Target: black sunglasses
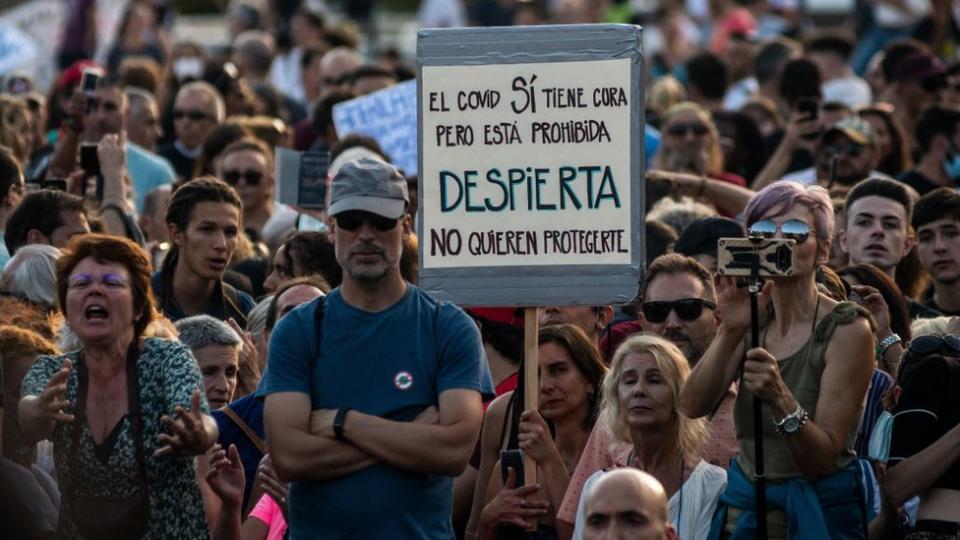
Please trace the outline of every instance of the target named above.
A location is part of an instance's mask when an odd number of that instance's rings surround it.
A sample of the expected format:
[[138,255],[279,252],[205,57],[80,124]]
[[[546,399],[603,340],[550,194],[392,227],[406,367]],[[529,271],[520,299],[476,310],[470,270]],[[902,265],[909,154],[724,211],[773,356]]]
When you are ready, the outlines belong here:
[[362,211],[348,211],[337,214],[334,218],[338,227],[347,231],[356,231],[362,226],[364,222],[368,223],[376,230],[382,232],[393,230],[397,226],[398,218],[387,218],[373,213]]
[[779,230],[783,238],[795,240],[797,244],[801,244],[805,243],[810,233],[810,228],[808,224],[800,220],[790,220],[778,225],[770,219],[755,222],[750,226],[748,231],[750,236],[757,236],[765,238],[774,238]]
[[709,131],[708,127],[702,123],[698,122],[691,122],[689,123],[679,123],[668,126],[666,130],[667,134],[673,136],[683,136],[690,132],[697,136],[701,136],[706,135]]
[[688,321],[692,321],[697,319],[701,316],[704,306],[710,309],[716,309],[716,304],[708,300],[696,298],[690,298],[670,302],[662,301],[643,302],[642,308],[643,314],[645,319],[653,323],[661,323],[665,321],[669,315],[671,311],[675,311],[677,315],[681,320]]
[[948,87],[948,81],[945,75],[935,75],[921,80],[920,84],[924,91],[928,93],[936,93]]
[[260,171],[252,170],[241,171],[237,170],[225,171],[222,174],[223,180],[231,186],[236,186],[239,182],[241,178],[245,179],[246,183],[253,186],[258,185],[264,176]]
[[192,121],[197,122],[208,119],[212,119],[212,116],[205,113],[201,111],[193,110],[188,111],[180,110],[175,110],[173,113],[174,120],[179,120],[186,117]]
[[949,334],[945,335],[925,335],[914,338],[910,341],[908,348],[909,352],[919,355],[924,356],[939,352],[946,356],[956,356],[960,355],[960,336],[956,335]]
[[848,144],[832,144],[823,146],[823,151],[828,155],[845,155],[856,158],[863,152],[864,146],[856,143],[852,143]]

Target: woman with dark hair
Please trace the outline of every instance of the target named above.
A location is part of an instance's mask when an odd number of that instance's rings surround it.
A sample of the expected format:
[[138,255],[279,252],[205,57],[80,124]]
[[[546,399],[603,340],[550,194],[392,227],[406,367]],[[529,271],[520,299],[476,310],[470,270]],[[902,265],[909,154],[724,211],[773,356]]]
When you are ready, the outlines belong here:
[[[539,411],[521,411],[521,392],[511,393],[511,411],[506,414],[505,421],[519,416],[519,424],[502,438],[509,448],[519,448],[538,464],[539,490],[529,485],[516,488],[517,471],[510,469],[504,482],[501,474],[493,473],[486,495],[487,504],[480,514],[476,531],[481,538],[493,538],[501,525],[515,525],[530,531],[537,531],[537,539],[557,538],[554,517],[566,490],[570,475],[576,466],[600,410],[603,379],[606,368],[595,346],[583,331],[573,325],[562,324],[542,327],[539,336],[540,379],[539,384]],[[494,471],[500,470],[502,466],[496,465]]]
[[913,168],[912,147],[912,137],[908,137],[902,125],[894,115],[892,106],[885,103],[876,103],[858,110],[859,116],[870,124],[873,129],[878,151],[881,157],[876,170],[895,177]]
[[863,416],[860,422],[855,447],[858,456],[869,457],[869,443],[877,420],[886,409],[883,404],[885,395],[894,386],[903,349],[902,344],[911,340],[910,318],[905,299],[899,288],[886,274],[870,264],[858,264],[842,269],[839,274],[850,291],[848,297],[869,310],[877,324],[875,336],[877,365],[872,374]]
[[[860,299],[857,303],[861,303],[870,310],[878,326],[875,338],[880,342],[896,333],[905,344],[911,339],[910,328],[911,319],[904,295],[894,281],[873,265],[865,264],[856,264],[842,269],[838,273],[849,287]],[[877,358],[879,366],[892,376],[896,375],[899,360],[902,347],[898,345],[890,348],[883,358]],[[883,299],[874,310],[868,300],[871,293],[878,293]],[[855,296],[852,300],[857,301]]]
[[[750,235],[795,240],[794,275],[769,278],[760,294],[759,347],[750,348],[751,300],[747,288],[739,288],[733,278],[723,276],[718,283],[718,311],[723,314],[715,339],[694,368],[681,394],[681,409],[692,418],[708,415],[736,378],[742,373],[733,414],[740,454],[728,469],[728,481],[711,529],[711,538],[751,538],[756,534],[757,522],[754,478],[758,467],[754,438],[762,436],[769,538],[786,538],[801,525],[811,538],[864,538],[866,527],[861,470],[855,461],[854,442],[874,364],[874,342],[870,313],[852,302],[838,302],[818,291],[815,279],[817,268],[828,261],[835,214],[826,189],[781,180],[756,193],[744,211]],[[761,423],[754,423],[754,399],[761,402]]]
[[194,177],[215,175],[219,167],[219,159],[224,149],[233,143],[246,137],[253,137],[253,132],[233,119],[227,119],[225,122],[213,128],[202,143],[200,156],[196,160],[195,164]]
[[150,260],[141,247],[123,238],[101,235],[82,235],[71,240],[57,266],[58,295],[62,312],[83,348],[60,356],[41,356],[24,378],[18,420],[28,443],[50,438],[54,445],[54,458],[62,495],[59,526],[59,536],[74,538],[208,538],[209,534],[195,477],[195,456],[204,453],[217,439],[217,428],[208,411],[199,370],[188,348],[174,341],[143,337],[144,330],[157,316],[150,288]]
[[322,276],[332,289],[339,285],[342,279],[342,271],[336,260],[334,246],[328,239],[325,233],[310,231],[298,232],[283,242],[276,251],[272,260],[271,267],[263,286],[266,293],[272,293],[294,278],[316,274]]
[[107,69],[112,73],[117,73],[122,60],[127,57],[136,56],[148,56],[162,66],[166,64],[168,53],[162,27],[158,22],[155,9],[149,2],[141,1],[136,1],[130,3],[123,14],[117,27],[117,31],[114,42],[107,56]]

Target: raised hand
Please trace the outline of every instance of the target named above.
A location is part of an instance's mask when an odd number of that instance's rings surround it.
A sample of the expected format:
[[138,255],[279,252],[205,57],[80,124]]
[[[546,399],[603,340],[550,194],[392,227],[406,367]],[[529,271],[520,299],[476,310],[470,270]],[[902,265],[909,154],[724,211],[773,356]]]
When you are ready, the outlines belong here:
[[75,415],[64,412],[64,409],[71,407],[71,403],[66,399],[68,377],[73,363],[67,358],[59,371],[51,377],[38,399],[37,404],[40,415],[43,419],[62,422],[71,422],[75,420]]
[[[732,277],[717,277],[718,314],[722,325],[727,329],[737,333],[745,333],[750,330],[751,323],[750,300],[750,293],[748,287],[737,285],[737,279]],[[769,300],[774,285],[772,281],[767,281],[763,284],[758,301],[759,311],[762,313]]]
[[203,445],[207,444],[203,415],[200,408],[200,389],[193,393],[190,410],[186,410],[180,405],[175,407],[175,418],[165,415],[161,417],[161,421],[171,429],[172,435],[161,433],[158,437],[163,446],[154,453],[154,457],[159,457],[164,455],[183,451],[195,454],[202,453],[205,449]]
[[209,468],[205,478],[213,491],[225,504],[239,507],[242,503],[245,481],[244,473],[238,452],[235,445],[231,445],[226,453],[219,444],[215,444],[208,453]]

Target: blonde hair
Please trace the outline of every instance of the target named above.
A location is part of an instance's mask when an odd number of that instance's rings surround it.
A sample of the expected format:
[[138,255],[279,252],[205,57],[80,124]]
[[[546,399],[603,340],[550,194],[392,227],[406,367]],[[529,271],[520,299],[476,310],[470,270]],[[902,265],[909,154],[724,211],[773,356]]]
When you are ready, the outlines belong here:
[[599,421],[604,422],[616,439],[633,444],[630,429],[623,420],[619,397],[618,388],[625,358],[634,354],[648,354],[652,356],[672,393],[674,401],[674,412],[676,420],[673,427],[675,431],[673,435],[679,450],[686,461],[698,458],[707,434],[707,422],[704,418],[692,419],[684,415],[679,408],[678,398],[682,388],[691,371],[688,361],[677,347],[666,339],[650,334],[639,334],[630,337],[621,344],[615,352],[606,376],[603,381],[603,394]]
[[31,118],[25,99],[8,95],[0,95],[0,145],[8,147],[22,166],[28,164],[31,148],[30,136],[31,132]]
[[913,337],[925,335],[942,335],[946,333],[951,317],[945,316],[917,319],[912,322],[910,330]]
[[652,85],[647,93],[646,100],[646,104],[647,108],[654,112],[661,113],[686,100],[686,91],[682,84],[673,76],[669,75],[660,78]]

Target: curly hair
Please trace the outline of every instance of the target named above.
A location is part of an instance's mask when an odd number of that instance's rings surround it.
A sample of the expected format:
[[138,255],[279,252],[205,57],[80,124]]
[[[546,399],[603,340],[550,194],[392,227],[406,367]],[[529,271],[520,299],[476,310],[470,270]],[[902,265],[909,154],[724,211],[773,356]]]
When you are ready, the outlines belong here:
[[618,387],[621,378],[625,357],[635,354],[648,354],[653,357],[673,395],[674,405],[673,415],[676,420],[673,426],[675,442],[685,459],[696,459],[707,437],[707,422],[704,418],[692,419],[680,412],[678,398],[682,388],[690,373],[691,369],[687,360],[679,349],[671,342],[661,337],[648,334],[633,335],[623,342],[617,349],[610,364],[610,368],[603,382],[603,396],[601,410],[601,419],[617,439],[629,443],[633,443],[629,427],[625,423],[624,412],[619,401]]

